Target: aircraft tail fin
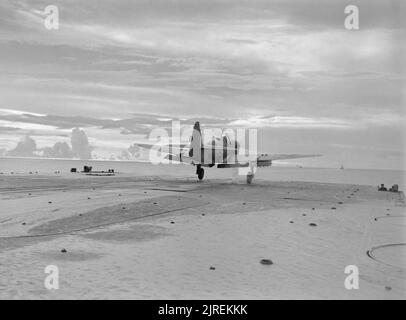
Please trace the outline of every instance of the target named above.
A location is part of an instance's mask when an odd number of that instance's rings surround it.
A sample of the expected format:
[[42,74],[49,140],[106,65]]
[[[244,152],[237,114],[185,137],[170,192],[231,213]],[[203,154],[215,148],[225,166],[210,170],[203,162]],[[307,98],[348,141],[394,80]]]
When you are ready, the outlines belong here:
[[191,139],[191,144],[189,154],[190,158],[191,157],[198,162],[202,161],[201,160],[202,137],[201,134],[200,124],[198,121],[196,122],[195,122]]

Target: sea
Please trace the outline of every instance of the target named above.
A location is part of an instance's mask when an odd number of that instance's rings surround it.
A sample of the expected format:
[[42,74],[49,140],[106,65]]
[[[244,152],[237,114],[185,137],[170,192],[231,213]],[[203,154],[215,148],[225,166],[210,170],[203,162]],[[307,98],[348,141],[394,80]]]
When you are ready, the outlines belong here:
[[[92,169],[98,171],[106,171],[113,168],[116,174],[132,174],[136,176],[153,176],[187,178],[191,178],[195,177],[195,168],[191,166],[183,164],[163,164],[157,165],[146,162],[122,161],[92,160],[58,159],[30,158],[16,158],[4,157],[0,159],[0,180],[2,175],[50,174],[69,173],[71,168],[76,168],[80,172],[85,165],[92,166]],[[394,184],[398,184],[400,189],[404,190],[406,177],[404,170],[365,169],[353,169],[300,167],[285,165],[273,165],[272,167],[262,168],[258,168],[254,178],[271,181],[304,181],[353,184],[378,186],[382,183],[389,187]],[[214,167],[212,168],[205,168],[205,178],[210,179],[233,179],[238,178],[238,169],[219,169]],[[240,179],[246,179],[243,175]]]

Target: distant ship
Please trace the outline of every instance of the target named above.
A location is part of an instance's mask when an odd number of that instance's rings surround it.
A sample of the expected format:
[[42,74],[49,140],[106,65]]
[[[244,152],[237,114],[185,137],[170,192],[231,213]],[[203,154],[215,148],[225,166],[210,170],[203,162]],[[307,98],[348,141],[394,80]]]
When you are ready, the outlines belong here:
[[343,170],[344,168],[343,164],[342,166],[341,164],[340,169]]

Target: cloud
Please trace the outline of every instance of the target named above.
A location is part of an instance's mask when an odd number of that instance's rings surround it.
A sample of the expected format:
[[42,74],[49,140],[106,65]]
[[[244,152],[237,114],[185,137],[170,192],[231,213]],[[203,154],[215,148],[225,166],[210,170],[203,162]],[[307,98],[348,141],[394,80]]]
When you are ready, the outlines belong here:
[[71,141],[72,147],[72,152],[81,159],[90,159],[92,158],[91,154],[92,148],[89,143],[88,138],[85,132],[82,130],[78,128],[74,128],[72,131]]
[[58,142],[52,147],[45,147],[43,150],[42,156],[48,158],[72,158],[74,157],[74,153],[72,151],[71,147],[69,146],[67,142]]
[[241,119],[230,122],[228,126],[233,126],[254,127],[258,128],[265,127],[272,127],[276,128],[280,127],[293,128],[309,128],[307,129],[316,128],[341,129],[348,129],[355,126],[349,121],[344,120],[340,119],[324,118],[317,117],[319,118],[302,117],[294,116],[273,116],[271,117],[257,117],[246,119]]
[[26,157],[31,157],[35,156],[35,152],[37,149],[35,140],[30,137],[30,136],[26,135],[19,141],[16,147],[8,152],[7,151],[7,156]]
[[129,146],[129,148],[125,150],[122,150],[120,154],[116,157],[120,160],[145,161],[149,159],[149,150],[146,150],[141,148],[135,143]]
[[[15,148],[0,154],[1,155],[20,157],[33,157],[58,158],[70,158],[91,159],[93,154],[91,154],[93,147],[89,143],[88,138],[84,130],[77,128],[73,128],[71,135],[71,142],[72,148],[65,140],[64,142],[58,141],[51,147],[37,148],[37,143],[34,138],[28,135],[23,136]],[[4,151],[6,149],[0,148]]]
[[19,128],[6,126],[0,126],[0,133],[5,132],[3,133],[14,132],[20,130]]
[[[84,128],[91,139],[94,157],[104,147],[103,154],[119,153],[138,135],[147,133],[156,126],[168,127],[171,123],[157,118],[182,119],[187,126],[200,118],[202,125],[223,127],[228,125],[257,126],[264,130],[275,128],[289,131],[293,150],[301,147],[297,135],[331,131],[342,136],[347,131],[371,130],[376,133],[383,129],[388,135],[396,136],[404,118],[403,106],[405,31],[403,13],[406,2],[401,0],[355,0],[351,3],[360,7],[360,31],[349,31],[344,28],[344,7],[349,4],[346,0],[325,1],[303,0],[155,0],[122,0],[54,1],[60,12],[60,29],[54,32],[44,29],[43,10],[50,3],[46,0],[2,0],[0,4],[0,86],[2,90],[0,117],[0,147],[9,147],[25,134],[31,134],[41,147],[48,146],[47,153],[54,155],[67,154],[67,145],[54,145],[59,139],[58,135],[68,135],[74,127]],[[90,143],[81,137],[82,147],[77,149],[81,156],[91,156]],[[363,137],[362,144],[374,144],[369,133]],[[390,141],[394,149],[399,148],[395,139]],[[354,143],[353,137],[346,137],[348,143]],[[377,161],[368,157],[365,162]]]

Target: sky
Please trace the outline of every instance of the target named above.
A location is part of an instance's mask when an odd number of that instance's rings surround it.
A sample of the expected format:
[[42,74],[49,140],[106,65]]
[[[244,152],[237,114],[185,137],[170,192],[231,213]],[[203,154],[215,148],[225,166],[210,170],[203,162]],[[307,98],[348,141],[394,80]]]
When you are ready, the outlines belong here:
[[[271,153],[298,153],[323,154],[318,158],[294,161],[307,166],[365,168],[403,169],[405,144],[405,21],[406,5],[405,1],[347,0],[257,0],[141,0],[137,1],[121,0],[64,0],[1,0],[0,5],[0,156],[82,157],[87,155],[99,159],[127,159],[133,143],[145,139],[154,127],[170,127],[170,120],[180,120],[182,125],[192,125],[195,120],[200,120],[202,126],[258,128],[259,150]],[[346,30],[344,8],[350,4],[359,7],[359,30]],[[44,26],[45,8],[48,4],[57,6],[59,13],[59,30],[49,30]]]

